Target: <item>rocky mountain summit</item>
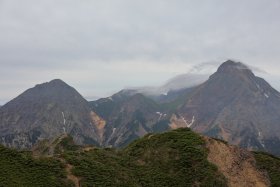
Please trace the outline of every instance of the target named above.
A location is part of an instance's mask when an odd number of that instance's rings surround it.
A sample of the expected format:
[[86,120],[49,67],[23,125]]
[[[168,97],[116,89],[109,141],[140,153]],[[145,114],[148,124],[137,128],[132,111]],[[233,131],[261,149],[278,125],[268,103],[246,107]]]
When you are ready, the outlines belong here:
[[[165,95],[151,96],[145,96],[137,92],[137,90],[124,90],[110,97],[91,102],[92,109],[105,119],[108,123],[108,128],[113,128],[118,138],[118,142],[128,142],[149,132],[159,132],[181,127],[189,127],[198,132],[213,137],[225,140],[232,144],[251,149],[267,151],[280,155],[280,93],[274,89],[263,79],[254,75],[254,73],[245,65],[241,63],[228,60],[222,64],[214,74],[210,76],[208,80],[201,84],[194,87],[171,91]],[[121,146],[123,143],[116,143],[115,139],[111,139],[106,145]],[[141,116],[146,119],[141,121],[141,125],[137,124],[137,120],[136,116]],[[133,113],[137,111],[139,115],[131,115]],[[132,135],[128,136],[122,136],[127,133]],[[121,118],[128,121],[121,120]]]
[[30,148],[39,140],[44,139],[55,138],[64,133],[67,133],[72,135],[77,143],[82,144],[86,143],[97,144],[98,138],[94,121],[91,116],[91,111],[87,101],[74,89],[61,80],[56,79],[52,81],[38,85],[33,88],[29,89],[2,107],[0,109],[0,140],[3,145],[11,147],[24,148]]
[[246,66],[240,63],[231,61],[227,61],[220,66],[216,72],[204,83],[198,86],[189,94],[184,103],[181,103],[177,110],[185,119],[189,121],[193,119],[195,120],[191,128],[197,132],[225,140],[232,144],[239,145],[243,147],[261,150],[265,150],[273,153],[280,154],[279,150],[280,140],[280,93],[274,89],[263,79],[255,76],[251,70]]
[[201,84],[194,86],[170,91],[163,95],[145,95],[133,89],[120,91],[110,97],[88,102],[73,88],[60,80],[55,80],[35,86],[0,108],[0,140],[3,145],[20,148],[31,148],[38,140],[55,138],[63,134],[70,134],[78,144],[91,144],[104,147],[123,147],[132,141],[149,133],[161,132],[183,127],[188,127],[200,133],[227,141],[231,144],[255,150],[261,150],[280,155],[280,93],[274,89],[263,79],[258,77],[244,64],[228,60],[222,64],[214,74],[210,76],[208,80]]

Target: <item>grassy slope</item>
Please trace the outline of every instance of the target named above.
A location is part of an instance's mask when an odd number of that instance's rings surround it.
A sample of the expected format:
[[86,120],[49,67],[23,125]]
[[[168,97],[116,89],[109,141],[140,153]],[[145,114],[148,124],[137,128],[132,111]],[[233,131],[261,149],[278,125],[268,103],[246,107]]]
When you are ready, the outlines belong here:
[[267,153],[261,152],[254,152],[257,163],[257,167],[258,166],[260,170],[266,171],[270,179],[271,185],[273,187],[279,187],[280,185],[280,158],[274,156]]
[[33,159],[30,153],[18,152],[18,151],[5,148],[2,146],[0,146],[0,186],[15,187],[19,187],[17,186],[24,187],[47,187],[51,186],[54,187],[72,186],[66,180],[64,171],[63,166],[59,161],[52,159],[48,158],[40,159]]
[[[109,186],[134,187],[157,186],[205,186],[209,187],[214,186],[227,186],[225,178],[218,172],[216,167],[207,161],[207,151],[204,140],[198,135],[188,129],[180,129],[160,134],[149,134],[142,138],[135,141],[125,148],[121,150],[109,149],[100,149],[96,148],[87,152],[81,147],[74,145],[73,139],[70,137],[63,138],[57,145],[55,149],[55,157],[64,157],[67,162],[74,166],[72,173],[81,178],[81,182],[82,186]],[[0,146],[0,186],[26,186],[30,187],[35,186],[73,186],[73,184],[66,180],[65,167],[61,162],[52,158],[45,158],[35,159],[27,152],[20,152]],[[259,169],[267,172],[273,187],[280,187],[280,158],[264,153],[258,152],[254,152]]]
[[97,149],[87,152],[68,152],[63,156],[74,166],[73,173],[82,178],[81,182],[83,186],[163,186],[215,186],[226,186],[225,178],[218,172],[216,167],[207,161],[207,150],[204,145],[205,143],[200,136],[187,129],[180,129],[174,131],[152,135],[146,135],[145,137],[135,141],[123,150],[117,151],[110,149]]

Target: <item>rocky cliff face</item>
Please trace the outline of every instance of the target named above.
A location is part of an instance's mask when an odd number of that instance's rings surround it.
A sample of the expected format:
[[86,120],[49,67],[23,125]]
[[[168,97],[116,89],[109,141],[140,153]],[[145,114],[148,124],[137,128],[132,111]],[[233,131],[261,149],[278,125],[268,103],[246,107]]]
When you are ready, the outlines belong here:
[[151,132],[160,131],[168,129],[168,117],[166,113],[161,112],[161,108],[157,103],[141,94],[130,94],[125,91],[121,91],[111,97],[98,100],[90,103],[92,110],[94,111],[106,121],[106,124],[103,129],[103,139],[100,145],[107,146],[111,146],[118,147],[126,145],[132,141],[147,134]]
[[280,93],[275,90],[263,79],[255,76],[248,67],[241,63],[228,60],[223,63],[213,75],[204,83],[195,87],[170,92],[166,95],[154,96],[150,98],[156,102],[151,102],[151,100],[133,90],[125,90],[118,93],[109,98],[105,98],[91,103],[92,109],[107,122],[104,145],[119,146],[128,142],[147,133],[164,131],[181,127],[189,127],[200,133],[225,140],[233,144],[252,149],[268,151],[275,154],[280,154],[280,126],[279,122],[280,118]]
[[227,143],[215,140],[216,139],[206,138],[205,136],[206,146],[209,149],[208,158],[209,161],[217,166],[219,171],[227,178],[228,186],[233,187],[242,187],[240,186],[249,187],[263,187],[270,186],[270,181],[267,173],[263,172],[257,167],[257,163],[255,159],[254,154],[246,150],[238,148],[239,147],[228,145]]
[[211,136],[223,139],[233,144],[239,145],[243,147],[268,151],[276,154],[280,154],[279,144],[280,146],[280,93],[274,89],[264,80],[254,75],[250,69],[243,64],[231,61],[227,61],[221,65],[217,71],[206,82],[194,89],[194,90],[185,101],[183,105],[178,108],[178,112],[187,120],[195,119],[191,128],[198,132]]
[[40,139],[51,138],[55,138],[62,134],[67,133],[72,135],[77,143],[82,144],[98,144],[98,140],[99,136],[97,123],[92,117],[90,108],[87,101],[73,88],[60,80],[54,80],[50,82],[38,85],[26,91],[5,105],[0,110],[0,142],[7,146],[21,148],[29,148]]
[[189,127],[200,133],[225,140],[232,144],[239,145],[246,148],[260,150],[268,151],[275,154],[280,154],[280,93],[274,89],[263,79],[255,76],[254,74],[248,67],[241,63],[228,60],[223,63],[213,75],[204,83],[195,87],[170,92],[166,95],[154,96],[152,98],[155,102],[140,94],[132,90],[123,91],[116,94],[109,98],[101,99],[91,103],[92,109],[107,122],[104,145],[120,146],[126,144],[136,138],[150,132],[159,132],[182,127]]

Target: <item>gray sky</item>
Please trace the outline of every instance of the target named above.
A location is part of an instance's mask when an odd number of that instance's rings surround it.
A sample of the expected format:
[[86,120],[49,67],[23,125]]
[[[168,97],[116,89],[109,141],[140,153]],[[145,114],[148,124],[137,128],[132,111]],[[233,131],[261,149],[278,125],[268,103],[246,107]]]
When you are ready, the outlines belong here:
[[280,0],[239,0],[233,1],[211,0],[109,0],[0,0],[0,94],[0,104],[8,101],[30,87],[59,77],[75,88],[83,95],[88,98],[107,96],[120,89],[131,86],[149,86],[162,84],[168,79],[176,75],[188,72],[193,66],[205,62],[221,62],[229,58],[236,59],[268,72],[262,75],[276,88],[280,89]]

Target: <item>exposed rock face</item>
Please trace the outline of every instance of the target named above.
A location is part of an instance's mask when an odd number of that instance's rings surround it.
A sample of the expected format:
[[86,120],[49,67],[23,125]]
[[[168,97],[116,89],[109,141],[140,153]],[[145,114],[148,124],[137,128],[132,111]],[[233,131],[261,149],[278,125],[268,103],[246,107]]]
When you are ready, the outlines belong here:
[[170,119],[170,122],[169,127],[172,129],[184,128],[191,127],[195,120],[194,121],[194,117],[189,123],[183,118],[174,114],[173,113]]
[[221,65],[217,71],[206,82],[194,89],[194,91],[186,97],[184,104],[178,108],[178,113],[188,120],[195,117],[195,121],[191,128],[198,132],[211,136],[223,139],[233,144],[240,145],[243,147],[269,151],[270,153],[280,154],[280,93],[274,89],[264,80],[254,75],[245,65],[231,61],[227,61]]
[[208,160],[217,166],[219,170],[226,178],[230,187],[266,187],[270,186],[270,182],[267,175],[258,170],[256,166],[256,161],[253,154],[247,150],[243,150],[235,146],[230,146],[222,142],[209,138],[205,138],[209,152],[208,155]]
[[104,135],[106,123],[106,121],[104,120],[95,113],[96,112],[91,111],[90,115],[91,117],[91,121],[92,119],[93,124],[95,124],[96,134],[98,135],[97,139],[98,137],[98,142],[103,142],[104,140]]
[[197,132],[228,141],[229,143],[252,149],[263,150],[280,155],[280,93],[275,90],[264,80],[255,76],[248,67],[241,63],[228,60],[223,63],[213,75],[204,83],[198,86],[171,92],[166,95],[154,96],[151,98],[157,102],[152,102],[147,98],[133,90],[125,90],[118,93],[109,98],[105,98],[91,103],[92,109],[107,122],[105,129],[105,138],[103,145],[121,146],[126,144],[136,138],[150,132],[158,132],[181,127],[189,127],[193,129]]
[[[124,146],[136,139],[143,136],[148,133],[151,132],[167,130],[169,128],[167,123],[169,123],[167,114],[161,112],[160,108],[155,102],[141,94],[132,94],[122,91],[110,97],[98,100],[90,103],[93,111],[104,120],[106,121],[106,125],[103,130],[103,140],[101,145],[106,146],[112,146],[117,147]],[[162,128],[163,130],[159,129]]]
[[64,133],[67,133],[73,136],[76,143],[83,144],[91,143],[92,144],[97,144],[98,140],[98,129],[95,125],[95,121],[90,117],[91,110],[87,102],[76,90],[60,80],[54,80],[50,82],[38,85],[26,91],[5,105],[0,110],[0,142],[5,145],[10,147],[25,148],[29,148],[40,139],[51,138],[55,138]]

